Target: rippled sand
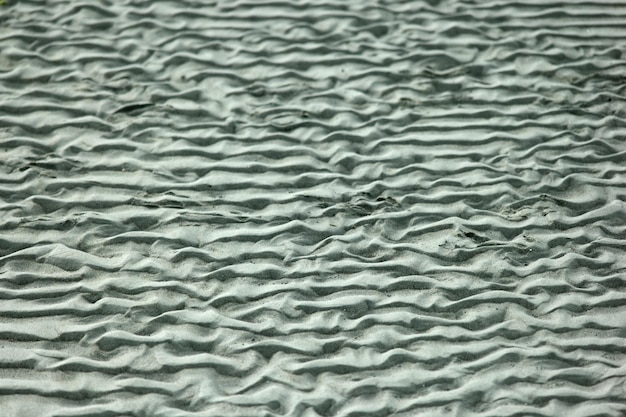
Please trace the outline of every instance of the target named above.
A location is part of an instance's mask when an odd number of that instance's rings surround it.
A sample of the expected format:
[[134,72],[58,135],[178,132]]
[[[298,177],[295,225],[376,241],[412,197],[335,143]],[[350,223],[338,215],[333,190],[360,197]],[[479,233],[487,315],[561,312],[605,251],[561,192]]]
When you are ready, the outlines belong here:
[[622,2],[392,1],[27,1],[7,0],[0,10],[0,415],[25,417],[210,416],[568,416],[626,416],[626,8]]

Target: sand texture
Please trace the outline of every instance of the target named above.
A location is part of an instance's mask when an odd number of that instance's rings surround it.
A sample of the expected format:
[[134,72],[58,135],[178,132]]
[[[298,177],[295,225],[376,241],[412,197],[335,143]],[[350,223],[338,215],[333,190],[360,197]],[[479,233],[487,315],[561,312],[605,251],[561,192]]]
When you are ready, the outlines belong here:
[[0,7],[0,417],[380,417],[384,416],[535,417],[626,417],[626,6],[623,1],[313,0],[120,1],[7,0]]

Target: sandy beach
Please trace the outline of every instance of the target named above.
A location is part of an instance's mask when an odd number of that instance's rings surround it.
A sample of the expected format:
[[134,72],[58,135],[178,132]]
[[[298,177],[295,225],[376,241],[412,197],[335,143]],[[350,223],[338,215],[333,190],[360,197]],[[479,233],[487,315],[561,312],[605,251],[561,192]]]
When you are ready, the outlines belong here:
[[626,415],[626,10],[622,1],[522,2],[453,0],[273,1],[8,1],[0,6],[0,416],[5,417],[189,417],[576,416],[617,417]]

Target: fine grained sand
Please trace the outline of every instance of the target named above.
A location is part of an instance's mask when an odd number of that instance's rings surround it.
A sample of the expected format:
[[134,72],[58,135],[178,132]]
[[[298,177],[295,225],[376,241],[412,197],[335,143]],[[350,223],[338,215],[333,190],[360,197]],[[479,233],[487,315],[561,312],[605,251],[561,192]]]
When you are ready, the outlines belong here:
[[481,416],[626,416],[626,208],[626,110],[626,9],[622,2],[466,1],[61,1],[9,0],[0,9],[0,404],[1,416]]

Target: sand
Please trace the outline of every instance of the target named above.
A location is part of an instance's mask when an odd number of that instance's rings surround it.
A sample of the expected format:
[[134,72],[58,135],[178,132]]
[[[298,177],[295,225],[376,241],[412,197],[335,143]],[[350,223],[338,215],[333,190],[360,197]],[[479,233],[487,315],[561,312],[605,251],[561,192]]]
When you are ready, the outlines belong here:
[[626,108],[626,10],[621,2],[380,1],[25,1],[9,0],[0,9],[0,413],[3,417],[234,416],[573,416],[624,416],[626,412]]

